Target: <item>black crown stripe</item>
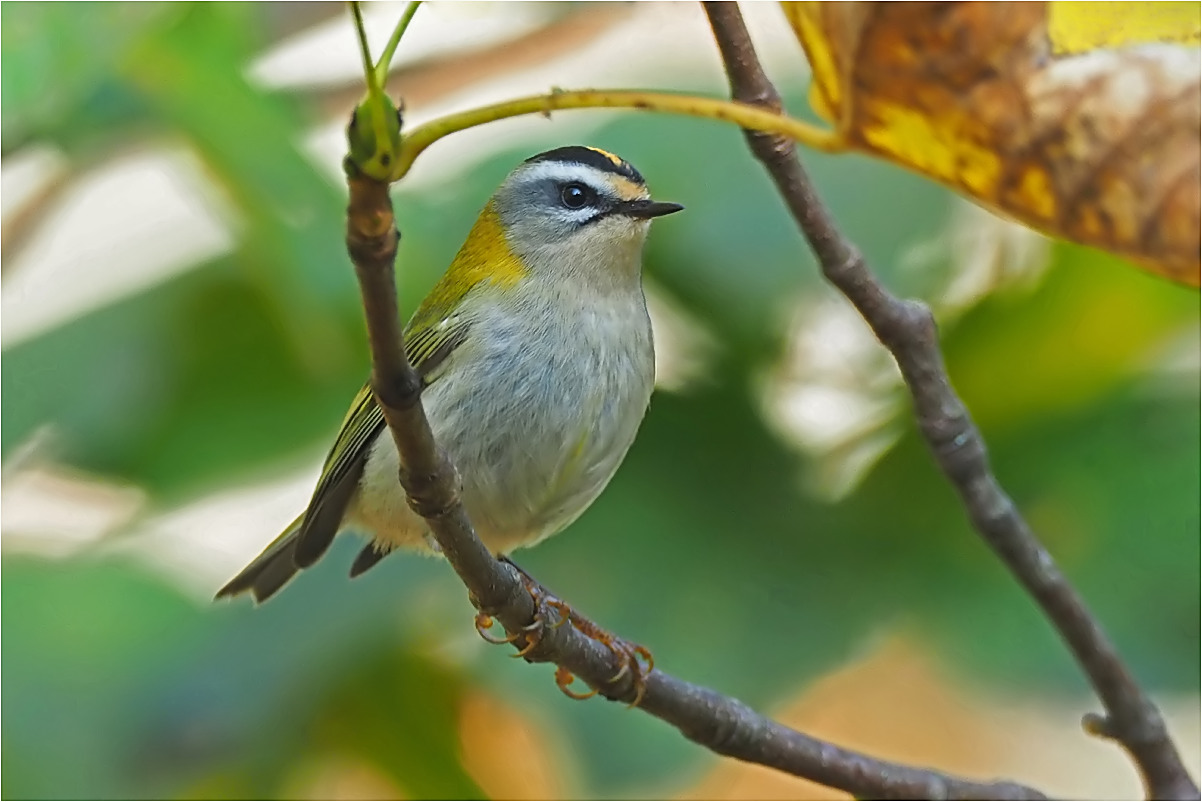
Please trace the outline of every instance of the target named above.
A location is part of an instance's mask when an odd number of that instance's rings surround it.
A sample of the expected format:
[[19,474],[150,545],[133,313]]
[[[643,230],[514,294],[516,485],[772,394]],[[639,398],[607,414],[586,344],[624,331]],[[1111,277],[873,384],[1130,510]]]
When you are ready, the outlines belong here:
[[575,145],[561,147],[541,153],[527,159],[525,163],[550,162],[558,162],[582,164],[606,172],[622,176],[639,184],[645,183],[640,173],[626,161],[605,151],[589,147]]

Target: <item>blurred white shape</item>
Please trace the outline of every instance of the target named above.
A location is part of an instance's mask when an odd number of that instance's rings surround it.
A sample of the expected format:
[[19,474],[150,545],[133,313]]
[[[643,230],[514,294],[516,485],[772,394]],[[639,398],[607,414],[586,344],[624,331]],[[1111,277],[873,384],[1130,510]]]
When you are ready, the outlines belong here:
[[[0,336],[7,348],[87,312],[168,279],[232,248],[233,240],[229,230],[214,211],[208,183],[194,157],[187,150],[175,149],[141,153],[116,159],[79,178],[64,200],[41,219],[18,264],[8,268],[0,296]],[[8,163],[4,165],[4,193],[9,191]],[[40,174],[28,174],[23,180],[39,180]]]
[[[824,301],[802,304],[789,339],[789,348],[778,369],[768,379],[764,396],[767,417],[784,437],[814,459],[808,478],[811,488],[820,496],[833,500],[846,496],[897,438],[902,426],[895,422],[906,392],[893,359],[879,343],[860,314],[841,296],[828,295]],[[901,271],[917,275],[938,271],[947,277],[945,286],[934,292],[932,302],[941,325],[948,326],[1000,286],[1037,283],[1048,261],[1048,241],[1040,235],[967,202],[957,201],[941,233],[911,246],[897,257]]]
[[942,236],[920,251],[903,268],[917,272],[930,269],[940,262],[951,263],[950,279],[937,301],[942,319],[966,311],[999,287],[1018,285],[1032,287],[1039,281],[1049,261],[1049,240],[1038,232],[996,215],[968,201],[956,197],[952,207],[952,216]]
[[763,395],[767,420],[787,440],[813,458],[815,467],[808,479],[811,488],[822,497],[835,500],[849,492],[880,455],[892,444],[896,436],[889,425],[897,413],[900,379],[895,365],[853,308],[843,298],[828,296],[803,304],[796,315],[789,337],[788,349],[779,366],[767,378]]
[[228,489],[151,518],[138,527],[130,537],[128,546],[155,567],[162,570],[185,589],[203,599],[211,599],[216,590],[262,551],[307,505],[319,474],[320,465],[316,460],[313,465],[281,479]]
[[655,384],[657,389],[680,392],[704,378],[717,342],[712,333],[669,296],[662,293],[654,283],[645,279],[645,295],[652,324],[655,347]]
[[[565,10],[554,3],[528,2],[488,3],[468,2],[437,2],[424,4],[414,17],[392,62],[393,69],[426,60],[484,47],[518,37],[537,28]],[[277,88],[343,83],[358,79],[362,74],[358,40],[348,11],[284,41],[260,57],[250,68],[248,77],[266,87]],[[373,58],[378,58],[407,3],[374,2],[363,4],[364,26]]]
[[[725,80],[703,9],[695,4],[668,2],[642,2],[628,5],[632,16],[619,33],[607,34],[599,52],[591,46],[566,57],[546,61],[530,71],[543,77],[540,92],[549,89],[548,79],[568,89],[567,80],[581,80],[578,88],[600,86],[619,87],[624,78],[634,77],[636,86],[660,85],[664,76],[656,71],[654,83],[644,80],[648,64],[690,74],[701,68],[719,82]],[[392,62],[393,69],[500,44],[527,35],[562,15],[580,12],[562,3],[528,2],[485,3],[473,2],[427,2],[415,15]],[[348,14],[334,17],[282,42],[258,58],[247,71],[250,79],[269,88],[316,86],[353,81],[363,75],[358,42]],[[786,20],[774,3],[744,5],[743,13],[766,69],[786,84],[810,74],[806,59]],[[407,3],[375,2],[364,5],[364,26],[373,57],[377,59]]]
[[5,554],[28,553],[63,558],[87,549],[133,553],[199,599],[210,599],[216,589],[262,551],[307,505],[321,467],[316,457],[310,466],[279,479],[232,488],[176,508],[147,515],[148,497],[144,491],[129,485],[119,485],[46,461],[46,437],[35,437],[7,460],[0,490],[0,539]]
[[103,482],[59,466],[41,465],[6,471],[0,493],[0,528],[4,553],[18,552],[60,557],[69,555],[128,525],[146,502],[145,492],[133,487]]
[[1168,372],[1197,375],[1202,369],[1202,330],[1194,326],[1166,346],[1162,359],[1158,361],[1157,367]]
[[1197,325],[1191,325],[1178,335],[1170,339],[1147,356],[1144,367],[1157,390],[1173,395],[1186,392],[1193,394],[1197,393],[1202,366],[1202,329]]
[[839,448],[850,438],[862,434],[867,426],[883,423],[891,418],[895,406],[851,389],[818,384],[800,386],[782,400],[779,413],[796,437],[806,448],[821,452]]

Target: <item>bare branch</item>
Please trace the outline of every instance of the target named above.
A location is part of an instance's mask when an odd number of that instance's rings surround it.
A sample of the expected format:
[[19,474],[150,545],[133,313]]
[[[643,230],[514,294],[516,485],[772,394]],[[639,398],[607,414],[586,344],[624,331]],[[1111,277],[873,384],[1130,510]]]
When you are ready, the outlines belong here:
[[[895,358],[914,401],[919,428],[939,466],[959,494],[973,526],[1038,603],[1087,674],[1108,714],[1103,722],[1087,718],[1089,731],[1113,738],[1124,746],[1138,767],[1150,798],[1199,798],[1199,790],[1182,763],[1158,709],[1139,686],[1099,624],[993,476],[983,440],[964,405],[951,386],[943,362],[934,318],[926,304],[893,296],[875,278],[856,247],[842,236],[798,160],[794,143],[782,137],[748,131],[746,135],[752,151],[766,168],[815,254],[827,279],[846,295]],[[761,66],[736,3],[706,2],[705,6],[725,64],[734,99],[780,113],[781,99]]]
[[[401,480],[412,506],[424,519],[479,610],[501,622],[519,648],[527,646],[526,627],[535,620],[536,604],[511,566],[495,559],[477,537],[458,496],[458,474],[436,445],[421,404],[421,383],[406,357],[397,312],[394,266],[398,238],[387,184],[366,177],[348,162],[347,246],[359,280],[372,353],[372,386],[402,459]],[[717,753],[768,766],[864,797],[946,799],[1044,799],[1040,792],[1010,782],[978,783],[930,771],[877,760],[798,733],[759,714],[738,701],[653,669],[647,673],[640,708],[678,728],[684,736]],[[565,668],[612,700],[631,702],[637,697],[630,670],[622,673],[612,650],[569,625],[546,629],[525,658],[533,662],[551,662]],[[551,608],[537,611],[546,620],[554,620]]]

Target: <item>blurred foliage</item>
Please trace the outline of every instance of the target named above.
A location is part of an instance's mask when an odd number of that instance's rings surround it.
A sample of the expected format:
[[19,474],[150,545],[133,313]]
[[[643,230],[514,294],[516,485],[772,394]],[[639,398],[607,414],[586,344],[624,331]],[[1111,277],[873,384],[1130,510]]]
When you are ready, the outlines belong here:
[[[767,428],[756,395],[759,376],[781,356],[797,301],[824,292],[794,226],[736,130],[697,121],[629,116],[608,123],[593,140],[637,162],[659,196],[687,204],[688,212],[656,227],[646,265],[651,278],[720,343],[706,376],[684,393],[657,393],[636,445],[607,492],[568,533],[518,559],[587,614],[650,647],[664,668],[766,708],[854,654],[872,633],[900,624],[928,634],[969,676],[1030,690],[1084,690],[1083,681],[1048,625],[971,530],[900,406],[901,438],[848,497],[835,505],[810,497],[800,480],[808,461]],[[709,757],[653,718],[600,702],[573,704],[555,692],[548,667],[530,667],[476,641],[462,588],[441,563],[396,556],[353,584],[344,577],[356,544],[345,542],[268,606],[202,605],[130,556],[87,554],[56,560],[6,555],[3,564],[3,794],[8,797],[265,797],[294,795],[305,769],[333,759],[365,764],[407,796],[477,798],[484,792],[459,762],[456,707],[469,684],[507,696],[555,732],[578,769],[578,793],[611,797],[671,792]],[[261,92],[241,76],[258,47],[253,6],[3,5],[4,153],[49,141],[74,158],[98,159],[115,146],[167,137],[196,151],[238,215],[235,252],[3,350],[3,454],[50,425],[57,459],[146,487],[158,506],[180,503],[317,456],[368,369],[353,274],[342,250],[341,190],[321,176],[294,146],[309,118],[303,97]],[[988,439],[999,477],[1110,630],[1142,679],[1159,691],[1199,689],[1199,401],[1195,382],[1149,382],[1145,370],[1166,343],[1197,328],[1198,296],[1078,246],[1056,245],[1045,277],[1033,287],[992,294],[942,330],[950,371]],[[867,158],[806,156],[807,164],[840,222],[893,289],[930,296],[949,279],[950,264],[903,271],[901,255],[942,236],[953,200],[946,190]],[[403,306],[410,311],[451,258],[482,202],[516,161],[559,142],[551,125],[545,138],[488,158],[442,194],[399,193]]]
[[459,766],[455,714],[462,678],[407,651],[403,640],[380,639],[389,619],[383,586],[377,590],[376,616],[365,617],[343,606],[340,615],[314,618],[302,608],[263,609],[265,615],[248,617],[233,609],[201,609],[161,581],[122,561],[83,559],[64,563],[9,557],[4,560],[2,593],[5,608],[3,682],[13,693],[2,711],[6,745],[2,756],[6,797],[127,798],[165,797],[262,798],[280,795],[280,785],[300,766],[324,753],[362,756],[416,798],[475,798],[481,793]]

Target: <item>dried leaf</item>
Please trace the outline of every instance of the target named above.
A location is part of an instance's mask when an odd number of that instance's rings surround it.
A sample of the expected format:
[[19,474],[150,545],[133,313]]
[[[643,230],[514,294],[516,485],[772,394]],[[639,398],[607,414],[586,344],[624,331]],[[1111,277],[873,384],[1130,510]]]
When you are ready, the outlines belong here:
[[[806,51],[815,74],[810,94],[816,110],[831,120],[850,147],[877,154],[943,182],[995,210],[1045,232],[1122,255],[1153,272],[1193,286],[1199,285],[1201,63],[1198,48],[1171,43],[1198,41],[1198,3],[1183,4],[1192,17],[1154,3],[1116,4],[1142,21],[1125,25],[1113,12],[1087,4],[1061,13],[1039,3],[805,3],[783,3],[785,14]],[[1089,43],[1149,42],[1156,43],[1076,52]]]

